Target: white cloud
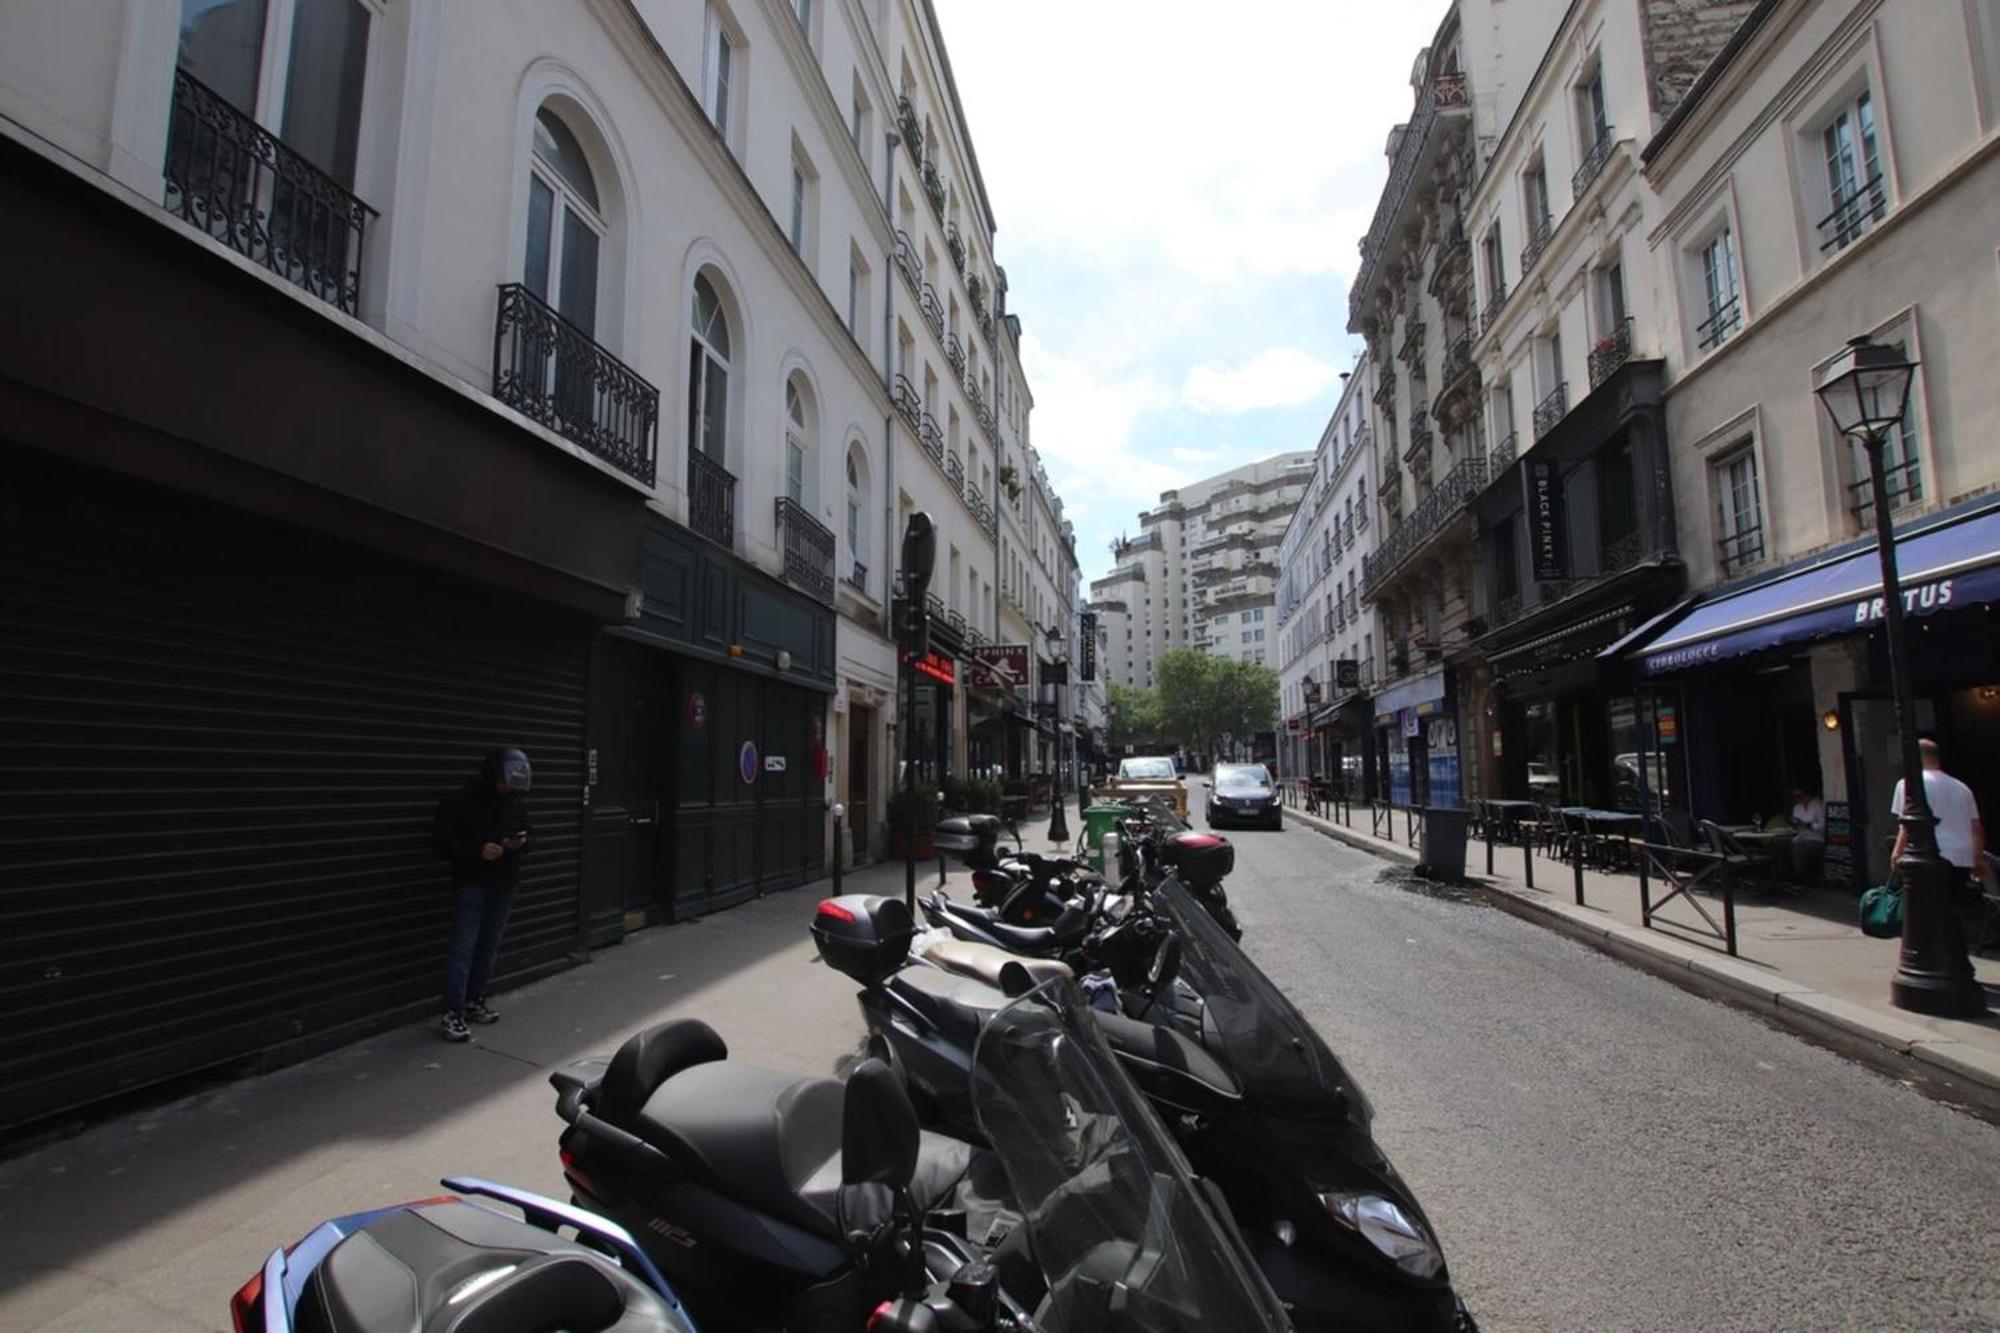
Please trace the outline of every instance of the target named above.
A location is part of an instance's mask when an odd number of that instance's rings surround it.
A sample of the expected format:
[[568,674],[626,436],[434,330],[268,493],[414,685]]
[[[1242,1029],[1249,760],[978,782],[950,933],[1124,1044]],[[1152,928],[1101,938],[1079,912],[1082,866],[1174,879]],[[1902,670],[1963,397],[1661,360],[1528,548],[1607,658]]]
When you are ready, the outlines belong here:
[[1182,395],[1189,408],[1206,413],[1234,413],[1300,404],[1309,401],[1337,382],[1340,366],[1296,347],[1282,346],[1267,349],[1232,365],[1212,362],[1197,366],[1187,374]]

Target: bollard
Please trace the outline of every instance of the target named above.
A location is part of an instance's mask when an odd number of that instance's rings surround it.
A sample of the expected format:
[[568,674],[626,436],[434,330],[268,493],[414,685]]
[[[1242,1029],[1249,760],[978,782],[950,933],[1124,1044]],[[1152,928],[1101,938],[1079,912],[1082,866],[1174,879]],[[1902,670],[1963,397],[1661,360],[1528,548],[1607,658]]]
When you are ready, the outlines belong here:
[[842,875],[844,858],[843,851],[843,829],[844,805],[836,804],[832,807],[833,823],[833,838],[832,895],[836,897],[841,896]]
[[1581,906],[1585,905],[1584,870],[1584,858],[1580,848],[1572,847],[1572,859],[1574,882],[1574,892],[1576,905]]
[[1486,861],[1486,872],[1489,877],[1494,874],[1494,862],[1495,850],[1493,828],[1490,819],[1485,825]]
[[1642,925],[1650,926],[1651,905],[1650,900],[1649,867],[1650,858],[1646,844],[1642,841],[1639,845],[1638,854],[1638,867],[1639,889],[1642,911]]
[[1533,856],[1533,831],[1524,827],[1522,844],[1524,857],[1525,886],[1530,889],[1534,889]]

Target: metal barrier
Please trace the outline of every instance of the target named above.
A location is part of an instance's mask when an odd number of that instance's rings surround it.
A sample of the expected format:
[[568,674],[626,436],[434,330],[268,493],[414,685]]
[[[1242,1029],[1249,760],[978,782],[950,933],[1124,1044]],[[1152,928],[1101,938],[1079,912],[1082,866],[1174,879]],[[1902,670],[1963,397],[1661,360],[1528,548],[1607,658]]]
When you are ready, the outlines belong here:
[[[1709,935],[1723,942],[1728,956],[1738,956],[1735,908],[1735,867],[1730,857],[1715,853],[1642,842],[1634,845],[1638,848],[1639,882],[1643,926],[1654,928],[1654,917],[1675,898],[1683,898],[1702,919],[1707,929],[1669,920],[1663,923],[1677,930]],[[1700,903],[1692,891],[1712,881],[1721,889],[1723,921],[1719,924]],[[1673,887],[1657,904],[1651,901],[1651,874],[1654,869]],[[1687,873],[1690,866],[1700,867],[1692,873]]]

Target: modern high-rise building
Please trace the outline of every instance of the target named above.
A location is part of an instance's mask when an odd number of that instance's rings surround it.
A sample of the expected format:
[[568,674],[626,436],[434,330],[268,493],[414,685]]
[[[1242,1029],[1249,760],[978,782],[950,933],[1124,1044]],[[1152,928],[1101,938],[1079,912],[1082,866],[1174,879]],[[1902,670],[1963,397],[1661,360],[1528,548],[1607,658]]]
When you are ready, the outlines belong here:
[[1269,665],[1276,661],[1277,550],[1288,522],[1314,476],[1312,452],[1279,454],[1161,494],[1159,507],[1140,515],[1140,536],[1115,543],[1116,569],[1091,584],[1092,603],[1107,634],[1107,680],[1139,687],[1153,686],[1160,657],[1175,648],[1195,647],[1215,655]]

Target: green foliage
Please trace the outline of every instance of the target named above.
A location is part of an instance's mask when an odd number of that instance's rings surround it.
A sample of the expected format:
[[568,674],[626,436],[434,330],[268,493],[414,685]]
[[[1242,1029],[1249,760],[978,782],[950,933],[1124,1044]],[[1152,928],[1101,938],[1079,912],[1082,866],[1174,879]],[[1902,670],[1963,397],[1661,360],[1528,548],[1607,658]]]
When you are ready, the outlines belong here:
[[1164,735],[1195,751],[1214,753],[1222,736],[1243,738],[1275,726],[1278,710],[1278,677],[1266,666],[1210,656],[1194,649],[1174,649],[1163,656],[1157,669],[1159,726]]
[[1001,813],[1002,785],[998,778],[963,778],[948,776],[941,783],[944,809],[957,813]]
[[1161,739],[1158,697],[1154,691],[1113,682],[1108,685],[1107,698],[1112,710],[1108,731],[1108,742],[1115,746],[1148,743]]
[[916,815],[916,829],[920,835],[927,835],[941,817],[940,806],[937,792],[921,782],[913,793],[899,786],[888,799],[887,808],[891,829],[902,830],[908,828],[910,812],[914,808]]

